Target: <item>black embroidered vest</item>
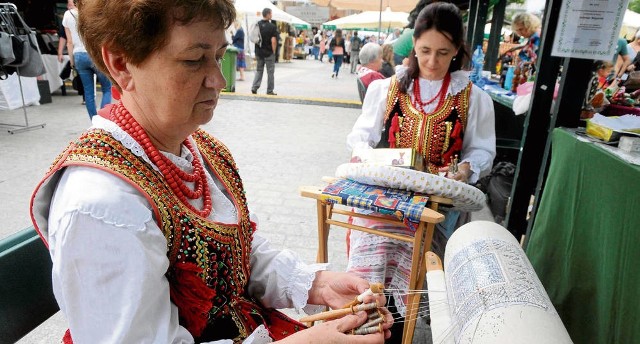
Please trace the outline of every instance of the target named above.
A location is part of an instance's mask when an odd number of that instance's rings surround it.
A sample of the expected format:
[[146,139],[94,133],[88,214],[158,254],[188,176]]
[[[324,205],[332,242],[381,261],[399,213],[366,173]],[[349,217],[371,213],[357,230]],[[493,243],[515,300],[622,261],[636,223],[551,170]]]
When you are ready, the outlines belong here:
[[413,148],[424,157],[425,171],[437,174],[438,168],[448,165],[454,155],[460,156],[467,120],[472,83],[455,95],[448,95],[440,106],[432,113],[424,113],[414,107],[409,94],[400,92],[398,79],[393,75],[387,97],[387,105],[384,120],[384,131],[377,148],[387,148],[391,146],[390,142],[394,143],[396,148]]

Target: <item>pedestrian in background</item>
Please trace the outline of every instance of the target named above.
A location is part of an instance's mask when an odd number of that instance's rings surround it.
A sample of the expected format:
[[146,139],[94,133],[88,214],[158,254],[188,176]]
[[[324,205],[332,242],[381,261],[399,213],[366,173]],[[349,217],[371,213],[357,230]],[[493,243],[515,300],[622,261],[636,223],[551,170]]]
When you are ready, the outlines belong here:
[[236,31],[233,35],[232,41],[232,45],[238,50],[237,54],[236,69],[239,73],[239,77],[237,80],[241,81],[245,80],[244,76],[244,72],[246,68],[246,63],[244,50],[245,38],[245,34],[240,22],[236,20],[234,24]]
[[257,62],[257,67],[251,90],[252,94],[257,94],[257,91],[260,87],[262,81],[265,64],[267,69],[267,95],[276,95],[274,88],[275,85],[274,76],[276,56],[277,40],[278,34],[277,27],[270,21],[272,17],[272,10],[269,8],[264,8],[262,12],[263,19],[258,22],[261,36],[261,44],[255,44],[255,50]]
[[337,78],[343,61],[345,49],[345,41],[343,38],[341,29],[337,29],[334,34],[329,45],[329,48],[332,53],[334,63],[333,72],[331,76],[333,78]]
[[324,32],[322,32],[321,39],[319,45],[320,54],[319,56],[319,60],[322,64],[323,61],[323,58],[327,50],[327,40],[326,33]]
[[351,40],[351,44],[350,48],[351,52],[350,70],[351,74],[355,74],[357,70],[357,66],[359,62],[359,56],[360,50],[363,45],[362,41],[363,40],[358,37],[358,32],[354,30]]
[[358,71],[358,76],[366,88],[368,88],[369,84],[375,80],[386,78],[379,71],[382,66],[382,48],[376,43],[368,43],[364,45],[359,54],[359,58],[361,65]]
[[111,89],[112,85],[109,79],[101,72],[97,69],[88,54],[81,37],[79,36],[77,27],[78,19],[78,13],[75,0],[68,0],[68,9],[65,13],[62,21],[65,30],[67,45],[67,50],[69,54],[71,67],[76,69],[82,83],[86,108],[91,120],[97,114],[95,98],[96,96],[94,89],[94,74],[101,86],[102,96],[100,109],[111,103]]
[[391,77],[391,76],[395,75],[395,65],[393,59],[394,56],[392,44],[384,44],[382,47],[382,66],[380,70],[381,74],[383,74],[385,78]]
[[415,23],[417,17],[421,10],[429,4],[433,0],[420,0],[415,7],[410,13],[408,18],[409,22],[400,35],[393,43],[394,51],[394,61],[395,65],[402,65],[405,59],[408,58],[413,49],[413,30]]

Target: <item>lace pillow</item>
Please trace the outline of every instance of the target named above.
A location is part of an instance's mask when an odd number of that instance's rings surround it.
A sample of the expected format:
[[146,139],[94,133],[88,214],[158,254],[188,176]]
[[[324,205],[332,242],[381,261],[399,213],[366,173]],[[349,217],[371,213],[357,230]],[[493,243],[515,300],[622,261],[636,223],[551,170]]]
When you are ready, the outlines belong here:
[[457,210],[473,212],[482,209],[485,203],[485,196],[483,192],[475,187],[458,181],[437,175],[404,168],[363,163],[347,163],[339,166],[336,171],[336,177],[349,179],[366,184],[397,189],[406,190],[449,198],[453,200],[453,208]]

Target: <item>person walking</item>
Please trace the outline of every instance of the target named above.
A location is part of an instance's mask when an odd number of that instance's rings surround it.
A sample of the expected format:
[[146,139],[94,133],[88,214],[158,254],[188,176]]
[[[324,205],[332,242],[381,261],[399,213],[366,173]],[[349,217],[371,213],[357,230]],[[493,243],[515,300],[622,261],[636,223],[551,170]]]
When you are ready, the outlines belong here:
[[331,76],[333,78],[337,78],[344,58],[345,46],[345,42],[343,38],[341,29],[337,29],[334,34],[334,36],[331,40],[329,46],[330,51],[332,52],[333,58],[334,63],[333,72]]
[[255,44],[255,50],[257,62],[257,67],[251,90],[252,94],[257,94],[257,91],[260,87],[262,81],[265,64],[267,71],[267,95],[277,95],[274,91],[274,75],[276,55],[277,41],[278,34],[276,26],[272,23],[270,21],[272,17],[272,10],[269,8],[264,8],[262,12],[263,19],[258,22],[261,38],[261,44]]
[[246,63],[244,51],[245,38],[245,34],[240,22],[236,20],[234,24],[236,31],[233,36],[232,41],[232,45],[238,50],[237,57],[236,65],[236,69],[239,73],[239,77],[237,80],[241,81],[245,81],[244,75],[244,71],[246,67]]
[[111,103],[111,89],[112,85],[109,79],[101,72],[97,69],[88,54],[83,42],[78,33],[77,24],[78,26],[78,11],[75,5],[76,1],[72,0],[68,0],[68,9],[64,14],[62,23],[65,29],[67,49],[69,53],[71,67],[76,69],[82,82],[86,108],[91,120],[97,113],[95,99],[96,95],[94,91],[94,74],[101,86],[102,93],[101,108]]
[[320,30],[318,30],[313,37],[313,44],[312,53],[313,55],[315,60],[318,60],[320,52],[320,43],[322,38],[322,34]]
[[322,64],[323,61],[323,58],[327,50],[326,44],[327,46],[327,40],[326,33],[323,32],[321,35],[321,39],[319,45],[319,49],[320,53],[319,56],[319,60]]
[[356,69],[359,62],[359,56],[360,50],[363,45],[363,44],[362,40],[358,37],[358,32],[354,30],[353,36],[351,39],[351,44],[350,48],[351,52],[350,71],[351,75],[352,74],[356,73]]

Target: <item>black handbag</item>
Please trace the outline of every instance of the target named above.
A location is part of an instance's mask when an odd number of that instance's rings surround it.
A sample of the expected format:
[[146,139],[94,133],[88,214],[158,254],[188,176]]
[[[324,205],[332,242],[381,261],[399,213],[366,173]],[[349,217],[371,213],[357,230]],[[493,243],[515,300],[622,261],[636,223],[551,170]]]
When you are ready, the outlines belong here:
[[36,77],[46,73],[42,57],[38,49],[37,40],[34,32],[22,20],[19,16],[22,27],[19,28],[15,26],[12,16],[12,14],[2,13],[0,18],[6,26],[6,28],[11,38],[11,42],[15,59],[14,61],[6,65],[8,67],[14,67],[20,76],[31,77]]
[[59,77],[63,80],[69,79],[71,75],[71,66],[69,61],[67,61],[67,62],[61,71],[59,75]]

